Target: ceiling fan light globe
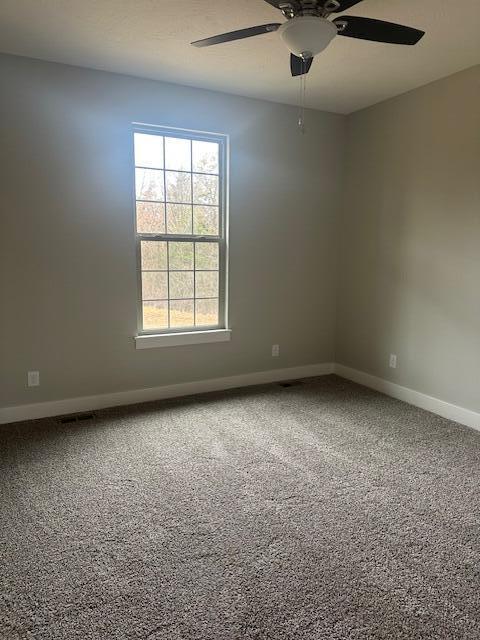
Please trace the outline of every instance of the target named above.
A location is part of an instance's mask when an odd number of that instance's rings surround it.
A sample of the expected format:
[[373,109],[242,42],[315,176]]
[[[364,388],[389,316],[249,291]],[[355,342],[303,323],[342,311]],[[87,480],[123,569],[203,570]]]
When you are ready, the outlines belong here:
[[337,28],[334,23],[326,19],[313,16],[300,16],[289,20],[281,25],[278,30],[280,36],[291,53],[299,57],[313,57],[325,49],[330,43],[337,33]]

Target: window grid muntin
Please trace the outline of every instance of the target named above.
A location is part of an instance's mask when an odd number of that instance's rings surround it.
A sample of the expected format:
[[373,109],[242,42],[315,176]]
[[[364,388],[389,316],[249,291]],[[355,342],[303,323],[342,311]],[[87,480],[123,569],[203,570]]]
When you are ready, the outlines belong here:
[[[220,175],[217,173],[206,172],[196,171],[190,171],[178,169],[164,169],[157,167],[152,167],[136,165],[135,166],[136,169],[144,169],[154,171],[158,171],[171,172],[192,174],[210,176],[214,177],[218,177]],[[193,150],[191,154],[193,157]],[[157,134],[160,135],[162,134]]]
[[[168,221],[166,199],[167,201],[166,180],[166,176],[165,167],[166,163],[165,144],[165,136],[163,136],[163,174],[165,207],[165,236],[168,232]],[[167,327],[169,330],[171,326],[170,307],[170,279],[167,272],[167,302],[166,306],[167,310]],[[142,313],[142,331],[144,328],[144,310],[143,289],[140,290]],[[167,241],[166,246],[166,258],[167,270],[168,272],[170,259],[169,254],[169,244]]]
[[[195,270],[196,262],[196,246],[193,242],[193,297],[194,301],[193,306],[193,315],[194,313],[193,322],[193,326],[197,327],[196,316],[196,268]],[[192,172],[190,181],[191,197],[192,204],[191,209],[191,224],[192,236],[194,231],[194,216],[193,193],[193,174]],[[190,140],[190,167],[193,173],[193,142],[194,141]],[[220,290],[218,290],[218,298],[220,295]]]
[[[140,334],[170,333],[181,332],[187,330],[191,332],[227,328],[227,282],[228,274],[226,188],[228,178],[226,174],[228,138],[219,134],[212,134],[134,124],[134,132],[156,135],[164,138],[163,151],[163,168],[144,167],[134,165],[136,169],[145,168],[155,171],[163,171],[164,200],[154,200],[136,199],[136,188],[135,192],[135,203],[142,202],[164,205],[165,233],[145,233],[136,231],[137,243],[137,263],[139,300],[138,307],[138,325]],[[195,300],[215,300],[216,304],[218,324],[214,325],[201,324],[196,326],[172,327],[162,327],[150,329],[143,329],[142,271],[141,264],[141,241],[167,241],[167,267],[170,260],[168,242],[193,242],[194,267],[196,267],[196,242],[216,243],[218,247],[218,269],[193,269],[195,287],[195,272],[218,272],[218,297],[201,297],[177,299],[172,300],[176,302],[183,300],[193,300],[194,314],[196,316],[196,307]],[[192,203],[168,202],[166,189],[165,137],[184,138],[190,141],[191,161],[191,171],[181,170],[170,170],[179,173],[191,173]],[[193,171],[193,143],[196,140],[218,144],[218,173]],[[167,204],[185,205],[191,207],[192,217],[192,234],[168,234]],[[193,178],[194,174],[212,176],[218,178],[218,203],[214,205],[201,202],[193,202]],[[194,235],[193,220],[194,206],[211,207],[218,210],[218,235]],[[163,299],[145,300],[145,302],[170,302]],[[168,324],[171,325],[170,306],[167,303],[168,317]],[[170,288],[169,277],[166,284]],[[147,272],[160,270],[142,270]],[[135,227],[137,222],[135,210]]]

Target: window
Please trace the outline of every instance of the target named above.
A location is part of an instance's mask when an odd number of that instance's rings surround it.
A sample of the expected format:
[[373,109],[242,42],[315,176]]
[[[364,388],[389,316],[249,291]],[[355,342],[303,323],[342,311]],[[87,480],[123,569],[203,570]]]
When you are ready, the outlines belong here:
[[139,292],[139,333],[151,334],[201,331],[226,328],[226,270],[227,258],[225,205],[226,197],[225,175],[226,155],[226,137],[188,131],[136,126],[134,132],[136,221]]

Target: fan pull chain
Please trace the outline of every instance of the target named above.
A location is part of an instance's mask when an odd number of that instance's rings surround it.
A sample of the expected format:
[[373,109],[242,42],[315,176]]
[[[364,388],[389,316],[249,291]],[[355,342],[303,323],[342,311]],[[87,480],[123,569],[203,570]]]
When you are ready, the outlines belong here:
[[302,58],[302,73],[300,76],[300,90],[299,111],[298,126],[301,133],[304,134],[305,132],[305,122],[306,100],[306,96],[307,60],[304,58]]

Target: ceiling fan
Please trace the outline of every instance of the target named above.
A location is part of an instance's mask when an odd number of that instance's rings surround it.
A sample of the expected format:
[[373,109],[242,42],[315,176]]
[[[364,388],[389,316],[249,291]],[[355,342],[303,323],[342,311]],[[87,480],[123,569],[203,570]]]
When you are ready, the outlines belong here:
[[197,47],[204,47],[278,31],[285,44],[292,54],[290,64],[292,76],[304,75],[309,71],[315,55],[324,50],[337,35],[379,42],[406,45],[416,45],[426,32],[414,28],[370,18],[347,15],[330,20],[330,15],[348,10],[364,0],[263,0],[282,12],[287,19],[285,23],[271,23],[229,32],[190,43]]

